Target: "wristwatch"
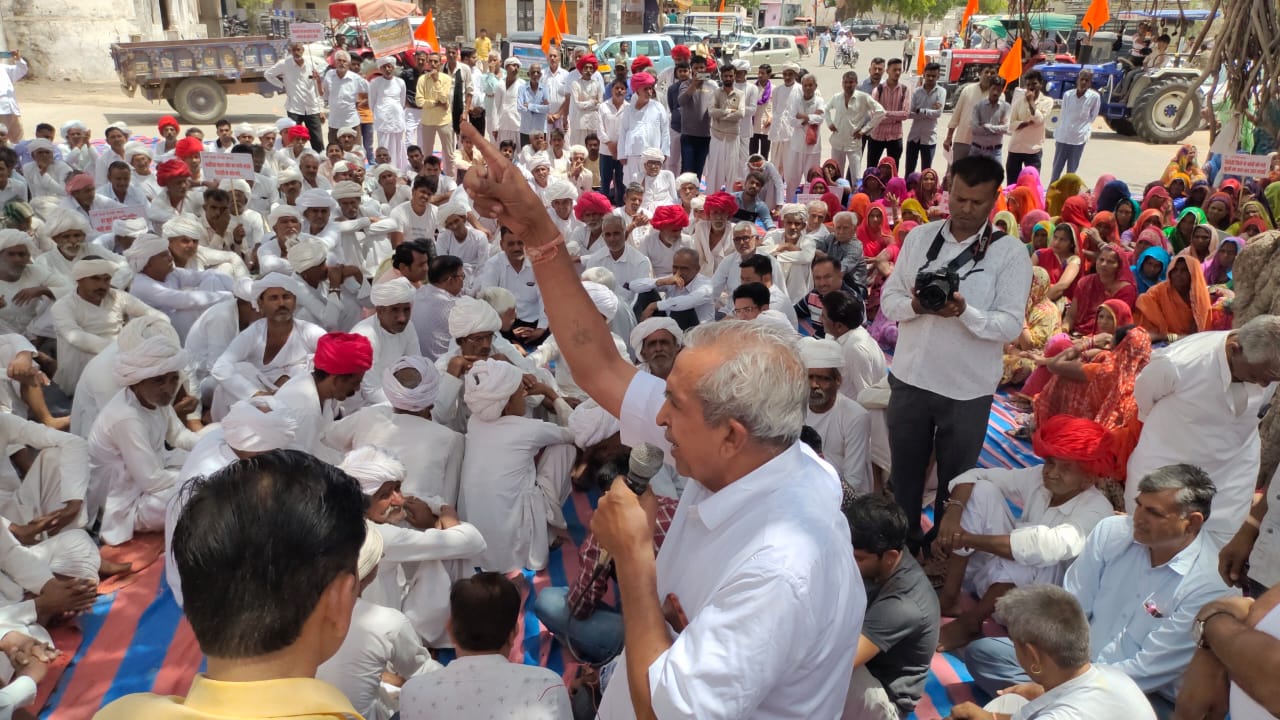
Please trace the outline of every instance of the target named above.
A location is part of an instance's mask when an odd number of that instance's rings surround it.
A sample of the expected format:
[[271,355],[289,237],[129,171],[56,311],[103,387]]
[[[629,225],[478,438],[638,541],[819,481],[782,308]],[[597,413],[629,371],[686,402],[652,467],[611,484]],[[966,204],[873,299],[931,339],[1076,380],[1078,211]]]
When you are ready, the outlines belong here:
[[1193,622],[1192,633],[1192,639],[1198,648],[1209,648],[1205,634],[1205,628],[1209,620],[1216,616],[1225,614],[1230,615],[1230,611],[1224,609],[1220,609],[1211,613],[1203,618],[1198,618]]

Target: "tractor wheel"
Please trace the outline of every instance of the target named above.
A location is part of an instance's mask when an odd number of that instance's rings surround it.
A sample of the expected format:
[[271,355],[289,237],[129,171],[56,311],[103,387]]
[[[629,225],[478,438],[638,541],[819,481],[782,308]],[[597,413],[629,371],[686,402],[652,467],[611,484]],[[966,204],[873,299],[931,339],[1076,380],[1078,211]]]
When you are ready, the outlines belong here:
[[[1140,94],[1132,106],[1131,116],[1136,134],[1146,142],[1153,144],[1172,144],[1181,142],[1198,128],[1202,102],[1195,86],[1184,78],[1165,78],[1154,82]],[[1180,115],[1178,110],[1184,100],[1188,100],[1185,108]]]
[[227,96],[224,88],[213,79],[201,77],[202,78],[188,78],[180,83],[174,96],[174,106],[185,122],[197,124],[212,122],[224,116],[227,108]]
[[1136,131],[1131,120],[1127,119],[1117,118],[1115,119],[1108,119],[1105,121],[1109,128],[1118,134],[1125,136],[1132,136],[1136,135]]

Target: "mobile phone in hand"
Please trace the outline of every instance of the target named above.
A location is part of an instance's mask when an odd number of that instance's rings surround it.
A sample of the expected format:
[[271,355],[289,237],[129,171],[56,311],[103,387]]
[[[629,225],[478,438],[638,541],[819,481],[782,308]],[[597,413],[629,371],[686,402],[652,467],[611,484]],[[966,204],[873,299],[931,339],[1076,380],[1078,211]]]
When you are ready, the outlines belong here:
[[0,59],[12,59],[14,56],[14,52],[12,51],[5,50],[0,52]]

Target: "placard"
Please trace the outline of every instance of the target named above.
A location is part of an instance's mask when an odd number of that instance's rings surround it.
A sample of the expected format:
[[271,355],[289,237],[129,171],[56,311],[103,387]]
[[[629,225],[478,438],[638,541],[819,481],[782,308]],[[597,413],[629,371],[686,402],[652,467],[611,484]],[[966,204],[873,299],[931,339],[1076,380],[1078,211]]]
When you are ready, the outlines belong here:
[[325,26],[321,23],[299,22],[290,23],[289,30],[289,38],[291,42],[300,42],[305,43],[320,42],[325,39]]
[[89,213],[91,226],[97,234],[111,233],[114,221],[136,218],[145,217],[146,208],[141,206],[125,206],[116,208],[91,210]]
[[823,195],[817,194],[804,193],[797,196],[796,203],[801,204],[806,204],[815,201],[820,201]]
[[201,154],[201,177],[205,180],[215,180],[240,179],[248,181],[254,181],[255,177],[252,155],[247,153],[227,153],[204,151]]
[[1224,157],[1221,173],[1225,175],[1234,175],[1249,178],[1257,178],[1266,176],[1269,172],[1269,155],[1256,155],[1244,153],[1236,153]]
[[410,50],[413,46],[413,34],[408,17],[397,20],[388,21],[367,26],[366,30],[369,40],[369,44],[375,56],[379,58]]

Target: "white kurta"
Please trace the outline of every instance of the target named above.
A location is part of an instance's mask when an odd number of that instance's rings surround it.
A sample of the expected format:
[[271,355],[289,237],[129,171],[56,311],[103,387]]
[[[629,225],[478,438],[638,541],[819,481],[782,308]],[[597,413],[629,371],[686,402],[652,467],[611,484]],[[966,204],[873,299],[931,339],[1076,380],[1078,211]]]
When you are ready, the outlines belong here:
[[191,370],[194,384],[200,388],[202,398],[208,396],[210,402],[216,383],[210,379],[213,365],[240,332],[238,303],[237,299],[229,299],[208,308],[192,326],[185,347],[192,361]]
[[536,570],[544,568],[548,562],[550,541],[549,522],[563,522],[560,508],[570,488],[567,476],[542,478],[534,458],[545,449],[541,464],[546,464],[566,448],[570,451],[569,464],[576,455],[572,432],[550,423],[513,416],[504,416],[493,422],[479,420],[473,416],[468,423],[459,508],[462,517],[474,525],[485,539],[488,547],[475,561],[482,569],[506,572],[527,567]]
[[[91,515],[97,511],[101,498],[103,513],[101,536],[105,543],[114,545],[129,541],[135,532],[156,531],[163,529],[167,504],[177,487],[178,471],[196,440],[196,435],[184,427],[171,406],[145,409],[130,389],[124,388],[102,410],[89,433],[90,471],[94,487],[90,492],[86,504]],[[174,449],[166,449],[166,443]]]
[[162,283],[142,273],[136,274],[130,289],[132,295],[151,307],[168,315],[181,340],[185,342],[189,329],[198,317],[209,307],[224,300],[232,298],[230,276],[214,272],[194,271],[174,268]]
[[319,337],[325,334],[323,329],[311,323],[295,319],[289,337],[269,363],[264,361],[267,333],[267,319],[259,319],[239,333],[213,364],[211,374],[217,383],[214,412],[216,417],[221,417],[234,402],[248,398],[261,391],[275,392],[279,386],[275,383],[282,377],[294,378],[309,373],[311,360]]
[[53,379],[60,387],[73,393],[86,364],[116,337],[126,322],[147,315],[163,315],[125,291],[111,289],[100,305],[92,304],[73,291],[56,301],[50,309],[57,337],[58,367]]
[[317,668],[316,678],[329,683],[342,692],[365,720],[388,720],[398,708],[398,701],[391,701],[381,689],[381,675],[387,670],[407,679],[424,673],[437,671],[443,667],[431,657],[406,617],[399,611],[357,598],[346,638],[336,653]]
[[186,482],[196,477],[206,477],[238,461],[238,457],[226,442],[222,428],[215,426],[203,434],[189,452],[178,473],[177,483],[178,491],[174,493],[165,509],[164,535],[165,539],[165,570],[166,580],[179,606],[183,606],[183,596],[178,568],[172,552],[172,541],[177,522],[189,498],[184,489]]
[[[713,277],[721,262],[726,258],[737,255],[734,243],[732,239],[732,222],[727,223],[720,238],[713,249],[711,245],[711,234],[712,230],[710,221],[696,221],[692,227],[691,245],[698,250],[700,258],[700,273],[707,278]],[[663,273],[659,273],[655,263],[655,277],[662,277]]]
[[[529,359],[537,365],[551,372],[554,365],[554,377],[560,394],[569,398],[584,400],[588,399],[586,393],[576,384],[567,363],[559,350],[555,336],[552,334],[536,349],[528,355]],[[630,353],[625,342],[616,335],[612,335],[615,346],[622,358],[630,362]]]
[[374,120],[375,146],[388,148],[393,164],[402,172],[408,169],[405,140],[406,136],[407,120],[405,104],[407,91],[404,81],[396,75],[389,79],[379,75],[369,82],[369,96],[368,101]]
[[338,464],[342,459],[334,452],[322,445],[321,440],[326,430],[333,422],[339,408],[339,403],[332,399],[321,402],[315,380],[311,372],[304,372],[290,378],[275,394],[276,401],[297,413],[298,423],[292,447],[310,453],[320,459],[331,464]]
[[50,288],[54,280],[50,272],[45,268],[29,265],[16,281],[0,280],[0,297],[5,301],[0,309],[0,332],[27,335],[32,321],[53,302],[47,298],[40,298],[20,304],[15,301],[15,296],[23,290],[36,287]]
[[655,277],[650,259],[634,247],[628,244],[624,245],[619,257],[615,258],[611,250],[606,247],[599,248],[597,252],[583,258],[582,263],[585,268],[601,267],[607,269],[613,274],[615,291],[624,304],[631,306],[635,301],[636,293],[627,288],[627,284],[635,280]]
[[449,591],[455,581],[474,574],[474,559],[486,551],[486,541],[473,525],[464,522],[444,530],[431,528],[424,530],[383,523],[377,526],[384,539],[384,555],[379,579],[362,595],[367,599],[402,610],[429,648],[453,647],[445,626],[449,617]]
[[407,202],[394,207],[390,212],[390,216],[399,222],[403,232],[405,240],[411,241],[425,239],[434,243],[438,229],[435,206],[428,203],[426,209],[420,214],[414,211],[412,202]]
[[[1123,672],[1105,665],[1094,664],[1084,673],[1058,686],[1031,702],[1014,693],[1001,696],[986,706],[990,712],[1009,714],[1012,720],[1033,720],[1037,718],[1124,718],[1128,720],[1153,720],[1157,717],[1148,699],[1138,685]],[[1238,717],[1233,702],[1232,717]]]
[[[662,242],[660,232],[656,229],[649,227],[637,238],[634,234],[632,239],[636,247],[650,260],[653,277],[664,277],[673,274],[672,265],[675,252],[682,248],[693,247],[684,234],[679,235],[674,243],[669,246]],[[732,247],[731,233],[728,238],[729,246]]]
[[[20,481],[8,466],[0,477],[0,515],[14,522],[26,523],[37,517],[59,510],[68,502],[85,500],[88,490],[88,446],[85,440],[69,433],[57,431],[42,424],[26,420],[10,413],[0,413],[0,445],[7,447],[21,446],[35,448],[40,451],[35,462]],[[83,527],[86,523],[87,515],[83,508],[79,516],[69,527]]]
[[441,503],[456,506],[458,502],[464,446],[464,439],[462,435],[438,423],[416,415],[396,413],[388,404],[364,408],[336,422],[327,429],[323,440],[325,444],[344,454],[359,447],[372,445],[385,449],[402,462],[407,472],[402,488],[404,494],[421,498],[436,506]]
[[603,81],[598,73],[593,73],[590,80],[584,80],[580,77],[574,80],[570,87],[571,95],[569,107],[569,145],[585,144],[586,134],[600,131],[600,107],[605,98],[605,90]]
[[840,392],[851,399],[856,401],[859,392],[883,380],[888,372],[884,353],[866,330],[862,327],[858,327],[835,339],[842,349],[845,358]]
[[[972,492],[961,521],[962,528],[968,533],[986,535],[1009,535],[1013,560],[1008,560],[985,553],[973,553],[966,570],[965,587],[982,596],[993,583],[1012,583],[1016,585],[1047,584],[1061,585],[1067,568],[1083,549],[1087,536],[1102,519],[1114,515],[1111,503],[1100,490],[1091,487],[1061,505],[1050,507],[1051,494],[1043,485],[1042,466],[1014,469],[973,469],[950,481],[951,490],[962,484],[973,484]],[[1020,518],[1015,521],[1008,506],[1009,501],[1023,508]]]
[[401,333],[393,334],[383,329],[376,314],[368,317],[358,323],[352,328],[351,332],[368,338],[372,347],[373,355],[373,363],[369,371],[365,373],[360,392],[348,399],[343,405],[345,412],[354,412],[364,406],[386,403],[387,400],[382,388],[382,378],[384,370],[394,364],[405,355],[419,355],[419,340],[414,326],[410,322]]
[[774,277],[773,281],[784,289],[789,298],[804,298],[812,287],[812,275],[811,266],[817,250],[817,242],[810,234],[802,234],[796,245],[798,249],[794,250],[778,251],[777,247],[785,242],[781,228],[767,234],[764,242],[758,250],[775,258],[782,270],[782,277]]
[[[825,104],[819,92],[815,91],[812,99],[806,100],[803,95],[803,91],[797,91],[791,95],[789,106],[784,116],[775,120],[775,125],[782,121],[792,126],[792,135],[788,143],[789,152],[783,173],[787,196],[785,200],[779,198],[780,202],[789,201],[804,179],[807,169],[821,165],[821,124],[824,118]],[[816,142],[811,145],[805,143],[805,128],[808,124],[818,126],[819,130]],[[808,119],[804,121],[797,119],[797,115],[805,115]]]
[[869,449],[871,429],[871,418],[869,412],[856,402],[838,393],[835,403],[825,414],[808,409],[806,424],[814,428],[822,438],[823,456],[837,471],[844,482],[859,494],[867,494],[874,490]]

